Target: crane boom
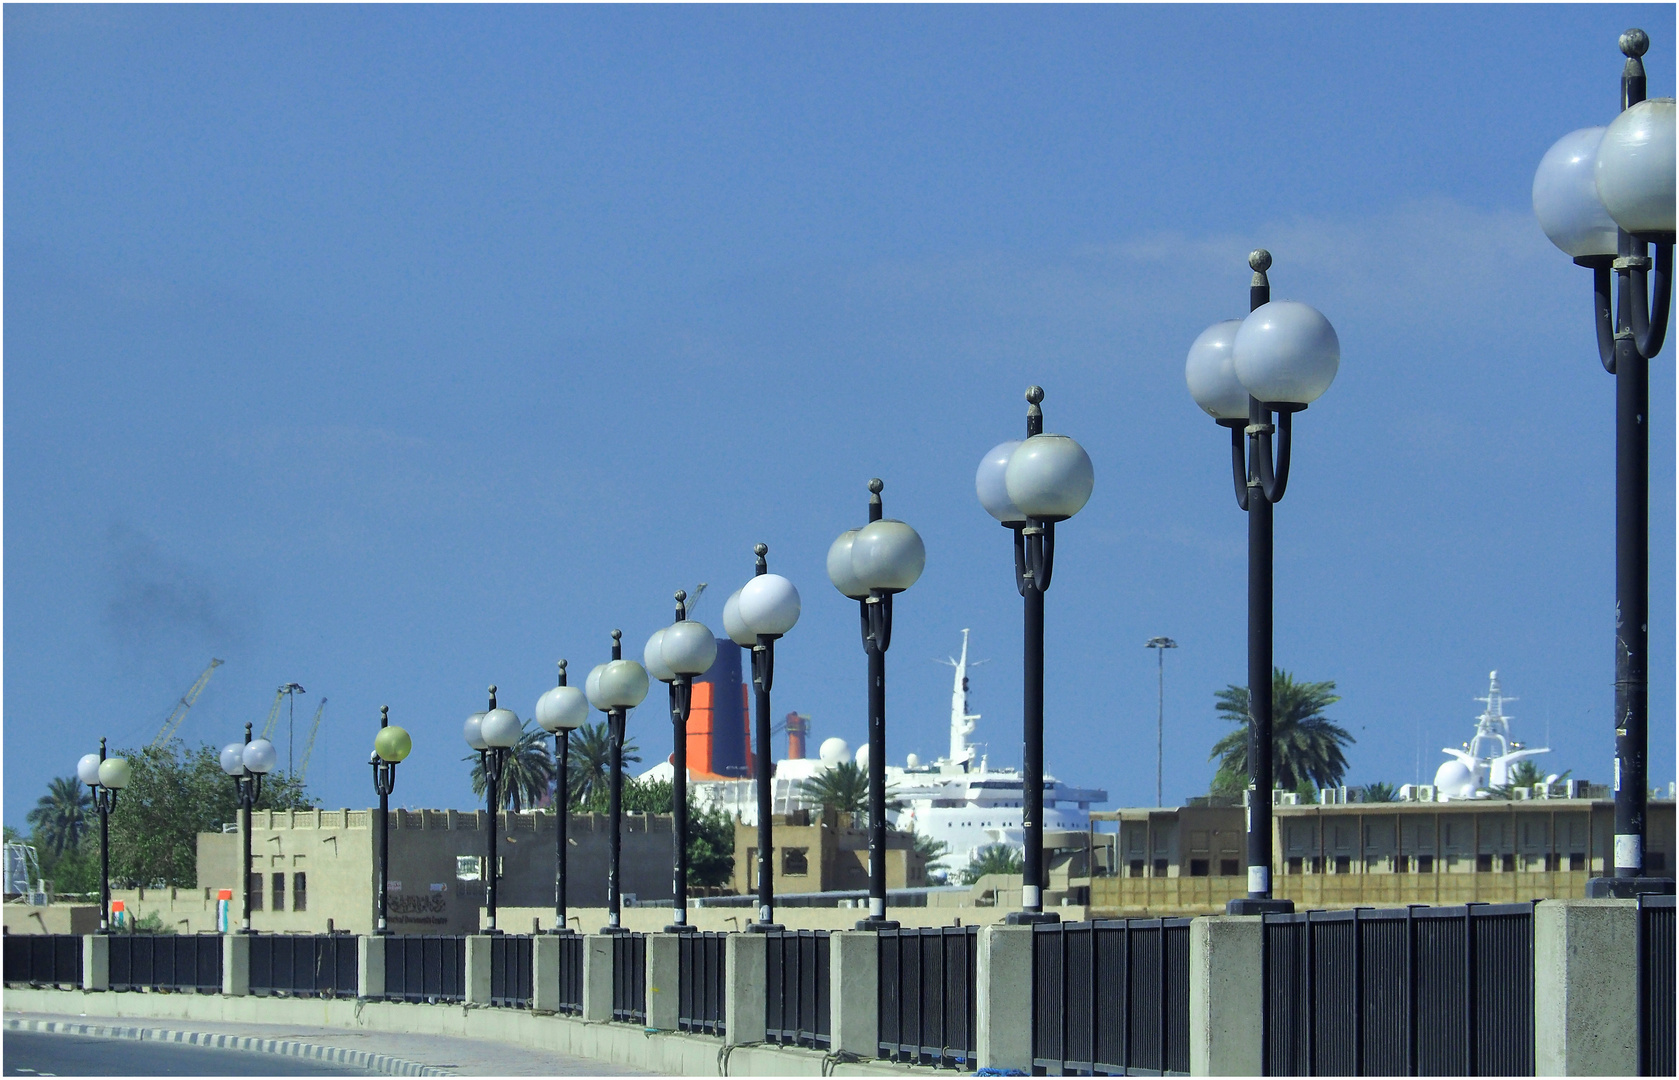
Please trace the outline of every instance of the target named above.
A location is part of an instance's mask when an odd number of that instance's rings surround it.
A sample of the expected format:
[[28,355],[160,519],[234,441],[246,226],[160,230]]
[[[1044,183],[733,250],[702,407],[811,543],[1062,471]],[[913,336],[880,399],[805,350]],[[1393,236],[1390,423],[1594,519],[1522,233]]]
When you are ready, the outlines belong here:
[[274,729],[277,723],[278,713],[281,703],[287,695],[304,692],[304,688],[294,682],[282,685],[277,690],[274,700],[259,737],[263,739],[272,740]]
[[214,670],[223,664],[222,660],[213,658],[190,688],[179,700],[164,721],[159,733],[147,749],[154,749],[160,747],[173,737],[193,705],[209,681]]
[[315,740],[319,730],[327,699],[323,696],[314,716],[304,751],[298,768],[297,777],[298,784],[301,788],[307,772]]

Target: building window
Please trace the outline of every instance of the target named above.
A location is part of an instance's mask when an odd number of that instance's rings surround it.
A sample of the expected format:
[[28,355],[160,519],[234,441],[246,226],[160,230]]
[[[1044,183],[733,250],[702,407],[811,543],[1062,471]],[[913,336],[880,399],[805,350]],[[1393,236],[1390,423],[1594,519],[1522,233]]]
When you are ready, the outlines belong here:
[[1163,858],[1156,858],[1153,862],[1153,873],[1155,877],[1168,877],[1168,860]]
[[1205,859],[1191,859],[1190,864],[1190,877],[1204,877],[1209,876],[1209,861]]
[[1311,860],[1311,872],[1314,874],[1322,874],[1324,871],[1324,862],[1322,856],[1314,856]]
[[249,874],[247,888],[250,900],[250,910],[255,911],[263,910],[263,874],[259,872]]
[[1558,868],[1559,860],[1557,856],[1553,854],[1547,854],[1544,858],[1544,870],[1547,872],[1555,872]]
[[284,911],[285,884],[285,872],[277,872],[273,874],[272,903],[274,911]]
[[1334,871],[1337,874],[1346,874],[1350,873],[1350,857],[1344,856],[1338,856],[1335,858]]
[[1240,872],[1240,864],[1238,859],[1227,858],[1220,861],[1220,875],[1228,877],[1239,876]]
[[306,873],[296,871],[293,875],[292,898],[292,911],[307,911],[307,890]]
[[1422,873],[1432,873],[1434,870],[1434,857],[1431,855],[1419,855],[1417,858],[1417,872]]
[[806,876],[808,872],[807,848],[785,848],[783,852],[783,858],[782,873],[787,876]]
[[1287,870],[1286,872],[1291,875],[1302,875],[1304,862],[1303,857],[1289,857],[1286,862]]
[[1143,859],[1132,859],[1129,863],[1129,876],[1135,878],[1140,878],[1145,876],[1145,864]]
[[1569,857],[1569,871],[1583,871],[1587,869],[1585,855],[1581,853],[1572,853]]
[[1476,872],[1483,873],[1493,872],[1493,856],[1490,854],[1482,854],[1477,856],[1476,861]]
[[1502,866],[1503,872],[1512,873],[1516,871],[1516,857],[1512,854],[1507,854],[1502,857]]
[[1395,873],[1405,873],[1410,872],[1409,857],[1405,855],[1400,855],[1395,858]]

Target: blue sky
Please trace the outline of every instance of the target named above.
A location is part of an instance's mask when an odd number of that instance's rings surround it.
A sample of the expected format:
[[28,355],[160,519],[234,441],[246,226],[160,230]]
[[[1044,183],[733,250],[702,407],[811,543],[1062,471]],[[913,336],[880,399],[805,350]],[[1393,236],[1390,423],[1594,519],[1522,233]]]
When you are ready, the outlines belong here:
[[[670,617],[671,591],[711,583],[697,616],[717,627],[723,598],[750,575],[755,541],[804,593],[803,620],[778,648],[775,710],[811,713],[815,737],[864,737],[865,663],[853,608],[827,584],[822,561],[834,535],[865,520],[867,478],[885,478],[887,507],[925,536],[927,573],[899,602],[889,669],[889,753],[933,755],[945,746],[950,655],[973,628],[974,704],[994,761],[1018,761],[1020,612],[1006,536],[976,504],[972,470],[991,444],[1022,432],[1025,386],[1043,384],[1048,425],[1087,446],[1098,477],[1090,506],[1062,529],[1048,610],[1047,765],[1067,781],[1108,788],[1115,804],[1153,801],[1156,634],[1180,641],[1167,666],[1167,799],[1206,790],[1216,689],[1244,678],[1245,523],[1230,490],[1226,437],[1188,400],[1182,358],[1206,324],[1245,312],[1250,247],[1273,250],[1275,295],[1317,305],[1339,330],[1344,360],[1335,386],[1298,421],[1294,477],[1276,518],[1276,662],[1303,678],[1336,680],[1354,781],[1424,779],[1470,730],[1489,669],[1501,670],[1520,739],[1554,745],[1553,766],[1603,783],[1612,773],[1613,385],[1594,355],[1588,276],[1546,243],[1528,205],[1533,167],[1557,136],[1614,115],[1623,28],[1651,31],[1651,96],[1673,94],[1672,6],[915,8],[9,7],[5,9],[5,819],[11,824],[102,735],[141,744],[212,655],[225,659],[182,732],[219,745],[265,715],[276,684],[301,682],[298,727],[329,697],[309,780],[327,807],[371,802],[366,760],[381,703],[416,739],[396,793],[405,804],[471,806],[460,726],[491,684],[525,717],[563,655],[586,672],[620,626],[633,652]],[[1674,779],[1674,386],[1671,350],[1652,366],[1652,782]],[[669,723],[653,700],[631,719],[641,746],[667,752]]]

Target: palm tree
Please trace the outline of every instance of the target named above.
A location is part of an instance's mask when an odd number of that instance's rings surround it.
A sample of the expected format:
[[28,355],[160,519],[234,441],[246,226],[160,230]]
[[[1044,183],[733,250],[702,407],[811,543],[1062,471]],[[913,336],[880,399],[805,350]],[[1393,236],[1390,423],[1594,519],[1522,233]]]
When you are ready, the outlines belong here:
[[1383,803],[1396,801],[1398,794],[1396,787],[1389,783],[1378,781],[1366,784],[1363,791],[1363,801],[1367,803]]
[[915,851],[923,857],[925,870],[930,874],[944,868],[944,858],[950,851],[946,842],[921,833],[913,833],[913,846]]
[[[507,753],[498,785],[498,796],[503,807],[516,812],[536,805],[548,792],[554,779],[554,766],[545,731],[539,728],[525,732],[514,747]],[[475,794],[483,795],[487,786],[482,757],[474,752],[462,759],[472,762],[472,786]]]
[[[1508,772],[1506,785],[1491,787],[1488,792],[1495,798],[1509,799],[1513,798],[1515,789],[1531,787],[1544,781],[1546,777],[1532,760],[1525,759],[1516,763]],[[1564,780],[1571,774],[1572,770],[1557,775],[1557,781]]]
[[[576,809],[598,797],[603,798],[608,785],[611,754],[611,741],[607,721],[596,723],[585,723],[571,734],[569,740],[568,763],[569,807]],[[625,765],[640,762],[638,747],[632,738],[625,737],[622,761]]]
[[1010,875],[1023,873],[1024,863],[1023,853],[1010,845],[999,843],[982,847],[962,874],[964,884],[973,884],[986,874],[999,874]]
[[54,778],[49,784],[48,793],[39,799],[35,808],[27,814],[26,820],[31,825],[39,845],[56,857],[77,846],[86,827],[86,816],[92,808],[92,800],[76,776]]
[[868,775],[864,768],[851,761],[840,761],[802,781],[799,788],[800,797],[821,807],[824,812],[831,810],[839,813],[852,815],[854,822],[860,827],[867,825],[870,791]]
[[[1323,711],[1342,699],[1334,693],[1335,682],[1296,682],[1288,672],[1274,668],[1272,689],[1273,711],[1273,757],[1274,787],[1292,791],[1308,783],[1321,788],[1338,786],[1348,767],[1342,746],[1356,741],[1350,733],[1322,715]],[[1239,725],[1238,729],[1216,742],[1208,758],[1219,762],[1212,789],[1217,794],[1238,794],[1248,783],[1248,688],[1232,685],[1216,693],[1216,710],[1223,718]]]

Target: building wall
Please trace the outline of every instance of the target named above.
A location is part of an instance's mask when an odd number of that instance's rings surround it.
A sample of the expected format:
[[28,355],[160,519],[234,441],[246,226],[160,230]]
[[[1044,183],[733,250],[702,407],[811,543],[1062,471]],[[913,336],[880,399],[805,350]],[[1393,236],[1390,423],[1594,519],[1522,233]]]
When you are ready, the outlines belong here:
[[[315,811],[258,811],[252,814],[252,875],[261,874],[262,906],[252,905],[254,930],[323,932],[330,917],[336,929],[366,934],[374,928],[376,810]],[[392,810],[389,823],[390,853],[388,923],[398,933],[464,933],[477,931],[487,891],[482,876],[489,818],[485,811]],[[556,820],[552,812],[500,813],[498,906],[552,908],[554,901]],[[672,833],[669,815],[626,814],[623,821],[622,850],[623,890],[643,900],[671,897]],[[610,832],[607,816],[572,814],[568,829],[568,904],[605,905]],[[233,919],[237,922],[242,904],[239,891],[240,839],[238,833],[203,833],[198,838],[198,879],[212,910],[216,889],[233,889]],[[283,875],[283,904],[276,908],[273,887],[275,874]],[[297,885],[304,885],[300,909]]]
[[[772,817],[774,851],[772,889],[776,894],[863,890],[869,887],[867,830],[853,826],[850,816],[831,813],[820,816],[803,811]],[[925,861],[913,848],[913,834],[887,832],[886,874],[888,890],[926,885]],[[735,832],[735,857],[732,883],[737,894],[745,895],[756,892],[758,828],[737,821]]]

